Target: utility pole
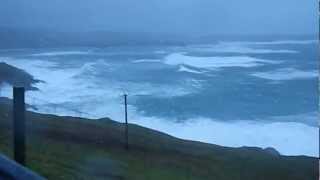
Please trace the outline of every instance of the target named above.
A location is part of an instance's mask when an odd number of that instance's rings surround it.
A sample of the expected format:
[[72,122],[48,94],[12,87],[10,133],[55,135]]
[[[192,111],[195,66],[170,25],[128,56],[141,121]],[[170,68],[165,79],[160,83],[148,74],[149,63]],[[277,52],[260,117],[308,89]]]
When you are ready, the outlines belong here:
[[24,87],[14,87],[13,90],[13,117],[14,137],[14,157],[15,161],[22,165],[25,165],[26,155],[26,132],[25,111],[25,91]]
[[128,129],[128,123],[127,108],[127,94],[124,94],[125,108],[125,139],[126,143],[125,141],[126,144],[125,147],[127,151],[129,148],[129,144]]

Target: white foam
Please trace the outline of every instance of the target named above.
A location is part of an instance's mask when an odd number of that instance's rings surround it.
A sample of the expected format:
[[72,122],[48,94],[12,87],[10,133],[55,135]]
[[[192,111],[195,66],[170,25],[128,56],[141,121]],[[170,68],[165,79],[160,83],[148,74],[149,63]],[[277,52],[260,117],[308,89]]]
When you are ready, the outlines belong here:
[[[101,114],[107,115],[118,118],[116,115],[120,114],[119,108],[114,108],[111,106],[119,104],[118,98],[120,96],[114,92],[121,92],[117,87],[111,86],[107,88],[103,89],[94,81],[88,76],[84,79],[80,77],[81,74],[95,72],[95,67],[100,67],[105,64],[102,60],[95,62],[87,63],[80,67],[64,69],[58,68],[53,68],[57,65],[53,62],[49,62],[44,60],[10,59],[2,59],[2,60],[9,64],[25,70],[36,78],[45,81],[45,83],[39,83],[35,85],[41,91],[28,91],[26,97],[26,102],[36,106],[38,109],[35,111],[42,113],[50,113],[62,115],[68,115],[92,117],[100,117]],[[7,94],[6,97],[12,97],[12,94]],[[101,105],[101,109],[95,107]]]
[[[26,102],[35,105],[39,108],[36,112],[64,115],[80,116],[94,118],[109,117],[120,122],[123,118],[123,100],[121,94],[121,89],[126,89],[130,91],[129,102],[134,101],[136,95],[169,96],[177,96],[192,93],[192,89],[179,86],[158,86],[148,83],[140,83],[112,81],[104,81],[105,86],[101,87],[101,83],[98,83],[87,77],[78,76],[86,72],[93,72],[102,65],[107,65],[104,60],[84,64],[80,67],[66,69],[54,68],[57,64],[43,60],[36,60],[1,58],[5,62],[27,71],[38,79],[46,81],[46,83],[39,83],[35,85],[42,91],[27,91]],[[140,112],[139,114],[134,106],[129,105],[129,118],[130,122],[135,123],[173,135],[180,138],[212,143],[225,146],[236,147],[246,146],[273,147],[285,155],[302,155],[318,156],[318,128],[299,123],[290,123],[284,122],[272,123],[267,119],[262,123],[258,123],[250,121],[224,122],[204,118],[190,119],[186,119],[186,123],[176,123],[172,120],[144,117]],[[246,57],[239,58],[235,57],[225,59],[224,57],[201,58],[185,56],[180,54],[174,54],[166,58],[168,65],[178,65],[185,64],[200,68],[223,67],[229,67],[234,66],[247,67],[267,63],[274,63],[269,61]],[[203,82],[191,79],[182,84],[192,85],[195,89],[200,88]],[[12,91],[9,86],[5,86],[7,90],[3,91],[2,96],[11,96]],[[53,109],[52,105],[57,105]],[[222,63],[219,61],[228,61]]]
[[97,75],[97,71],[100,69],[109,70],[109,71],[113,70],[113,68],[111,64],[106,62],[108,61],[104,59],[99,59],[91,62],[88,62],[82,65],[79,69],[77,73],[77,75],[88,74],[93,75]]
[[32,56],[56,56],[71,55],[82,55],[91,53],[88,51],[56,51],[54,52],[48,52],[40,53],[32,54]]
[[0,97],[12,97],[12,90],[13,92],[12,87],[10,84],[6,83],[0,83]]
[[194,50],[202,52],[206,52],[223,53],[230,53],[249,54],[264,54],[283,53],[297,53],[299,52],[294,50],[278,49],[276,50],[272,49],[260,49],[245,46],[249,44],[242,43],[244,44],[238,43],[230,43],[222,42],[215,45],[204,45],[191,47],[191,50]]
[[281,63],[276,61],[266,60],[260,59],[246,56],[224,57],[201,57],[187,56],[179,53],[175,53],[166,57],[164,63],[170,65],[186,65],[198,68],[216,68],[237,67],[241,67],[248,68],[270,63],[274,64],[277,63]]
[[236,45],[234,44],[243,45],[291,45],[289,44],[296,45],[303,45],[312,44],[316,44],[319,42],[316,40],[283,40],[279,41],[246,41],[236,41],[222,42],[226,44],[231,44]]
[[318,77],[318,72],[316,71],[304,71],[293,68],[283,68],[274,71],[264,72],[259,72],[251,74],[253,76],[261,78],[270,80],[274,80],[278,81],[285,80],[304,79],[314,78]]
[[181,65],[181,67],[180,65],[178,71],[181,72],[186,72],[190,73],[201,74],[206,73],[204,71],[200,71],[189,68],[185,66]]
[[[145,95],[151,95],[155,97],[168,97],[183,96],[194,92],[200,88],[200,82],[190,81],[186,80],[183,84],[183,86],[178,85],[162,85],[145,82],[121,82],[121,80],[116,80],[106,78],[103,84],[97,79],[96,74],[101,68],[104,70],[112,69],[112,66],[101,59],[86,63],[79,67],[79,66],[68,68],[56,68],[57,64],[52,61],[4,58],[0,59],[9,64],[22,69],[33,75],[37,79],[44,81],[46,83],[39,83],[34,85],[41,90],[39,91],[27,91],[26,102],[38,107],[37,112],[46,113],[51,113],[63,115],[74,115],[78,116],[82,113],[83,114],[90,112],[90,117],[98,117],[107,116],[111,118],[118,119],[122,114],[122,107],[118,105],[121,103],[122,99],[120,99],[122,90],[127,90],[130,96]],[[53,110],[48,107],[53,105],[56,106]],[[7,93],[6,97],[11,97],[13,96]]]
[[162,119],[152,118],[146,118],[133,121],[136,123],[148,127],[152,129],[156,129],[182,139],[188,139],[231,147],[238,147],[247,146],[267,148],[268,147],[272,147],[278,150],[283,155],[304,155],[318,157],[319,142],[318,138],[319,134],[318,128],[306,125],[301,123],[289,122],[263,123],[259,123],[251,121],[237,121],[227,122],[215,121],[204,118],[190,119],[181,124],[170,121],[166,121]]
[[157,63],[161,62],[161,60],[147,59],[139,59],[141,60],[137,60],[131,61],[134,63]]
[[316,112],[311,112],[299,114],[295,114],[279,116],[273,116],[273,117],[269,119],[274,122],[284,122],[289,120],[293,122],[302,122],[302,121],[307,124],[309,124],[315,126],[319,125],[320,121],[319,120],[319,112],[315,111]]

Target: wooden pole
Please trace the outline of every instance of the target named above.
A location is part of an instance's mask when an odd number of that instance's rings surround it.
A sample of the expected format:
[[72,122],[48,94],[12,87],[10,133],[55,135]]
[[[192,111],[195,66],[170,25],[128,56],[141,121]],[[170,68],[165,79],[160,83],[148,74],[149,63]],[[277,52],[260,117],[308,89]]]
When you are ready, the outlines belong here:
[[128,131],[128,123],[127,108],[127,94],[124,95],[125,105],[125,139],[126,137],[125,141],[126,145],[125,147],[127,151],[129,148],[129,144],[128,140],[129,142]]
[[14,87],[13,90],[13,112],[14,142],[14,157],[15,161],[22,165],[25,165],[26,155],[26,147],[25,143],[26,137],[25,132],[26,134],[25,109],[25,89],[22,87]]

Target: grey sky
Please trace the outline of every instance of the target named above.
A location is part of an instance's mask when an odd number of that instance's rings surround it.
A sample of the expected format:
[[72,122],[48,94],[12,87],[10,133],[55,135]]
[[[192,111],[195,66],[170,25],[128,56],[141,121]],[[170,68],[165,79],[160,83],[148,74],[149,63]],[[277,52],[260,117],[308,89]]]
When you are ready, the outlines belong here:
[[256,33],[297,34],[316,33],[318,20],[317,6],[318,4],[316,0],[1,0],[0,5],[0,25],[13,27],[17,26],[22,27],[49,28],[57,30],[87,31],[94,30],[123,31],[148,32],[185,33],[213,34],[217,33],[248,34]]

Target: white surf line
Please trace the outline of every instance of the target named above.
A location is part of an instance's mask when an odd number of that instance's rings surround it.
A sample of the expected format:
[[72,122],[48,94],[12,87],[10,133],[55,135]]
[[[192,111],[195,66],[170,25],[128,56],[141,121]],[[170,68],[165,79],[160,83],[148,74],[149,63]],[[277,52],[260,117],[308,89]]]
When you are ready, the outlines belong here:
[[55,56],[70,55],[79,55],[90,54],[90,51],[55,51],[53,52],[47,52],[32,54],[32,56]]
[[271,80],[280,81],[287,80],[304,79],[315,78],[319,76],[318,70],[317,72],[316,70],[310,71],[304,71],[293,68],[284,68],[273,71],[265,72],[257,72],[250,75],[260,78]]
[[225,41],[222,43],[227,44],[231,44],[236,45],[234,44],[243,45],[287,45],[285,44],[300,45],[317,44],[318,42],[318,40],[282,40],[278,41]]
[[187,56],[180,53],[175,53],[170,55],[169,55],[165,58],[164,63],[168,65],[187,65],[192,67],[201,68],[208,68],[206,69],[215,68],[240,67],[247,68],[263,65],[266,64],[278,64],[282,62],[280,62],[255,58],[247,56],[225,57],[219,57],[215,56],[211,57],[205,57]]
[[195,70],[182,65],[180,66],[179,67],[178,72],[185,72],[197,74],[202,74],[206,72],[203,71]]
[[290,53],[290,54],[294,53],[298,53],[298,51],[294,50],[280,49],[274,50],[276,49],[265,49],[248,47],[248,44],[240,44],[234,43],[236,44],[230,43],[220,42],[219,44],[213,45],[208,44],[208,45],[193,46],[192,45],[190,49],[193,51],[205,52],[222,53],[229,53],[248,54],[267,54]]
[[135,60],[131,62],[136,63],[157,63],[161,62],[161,60],[157,60],[147,59],[141,59],[139,60]]
[[215,144],[228,147],[241,147],[245,146],[266,148],[269,147],[273,147],[283,155],[294,156],[299,155],[303,155],[315,157],[319,157],[319,132],[317,127],[309,126],[301,123],[291,122],[277,122],[267,123],[251,121],[231,121],[229,122],[215,121],[211,119],[204,118],[190,119],[185,122],[187,123],[175,123],[168,120],[156,118],[145,118],[139,117],[139,120],[135,119],[134,123],[153,129],[161,131],[178,138]]

